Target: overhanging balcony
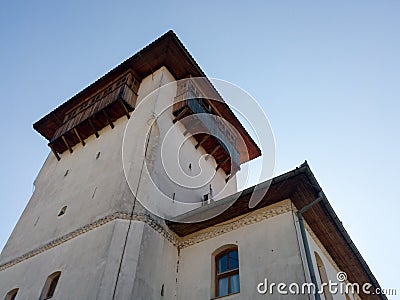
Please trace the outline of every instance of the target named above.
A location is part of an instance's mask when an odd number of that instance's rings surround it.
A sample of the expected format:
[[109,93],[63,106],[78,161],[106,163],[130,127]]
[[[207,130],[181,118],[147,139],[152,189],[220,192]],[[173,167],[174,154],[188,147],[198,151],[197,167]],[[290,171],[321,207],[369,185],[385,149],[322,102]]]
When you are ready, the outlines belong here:
[[240,155],[237,149],[237,140],[235,131],[233,130],[233,126],[229,124],[214,111],[211,104],[211,100],[202,97],[192,80],[183,80],[178,83],[178,89],[173,108],[174,122],[180,121],[185,127],[185,134],[190,133],[197,140],[196,148],[202,146],[206,152],[214,157],[217,163],[217,169],[221,168],[228,174],[235,174],[240,168]]
[[58,127],[50,141],[49,145],[58,159],[60,154],[67,150],[72,151],[72,147],[79,143],[85,144],[84,140],[94,134],[98,138],[100,130],[107,126],[115,127],[113,122],[125,115],[129,118],[130,112],[134,110],[136,103],[137,95],[126,83],[119,86],[112,86],[102,91],[81,104],[66,114],[62,124]]

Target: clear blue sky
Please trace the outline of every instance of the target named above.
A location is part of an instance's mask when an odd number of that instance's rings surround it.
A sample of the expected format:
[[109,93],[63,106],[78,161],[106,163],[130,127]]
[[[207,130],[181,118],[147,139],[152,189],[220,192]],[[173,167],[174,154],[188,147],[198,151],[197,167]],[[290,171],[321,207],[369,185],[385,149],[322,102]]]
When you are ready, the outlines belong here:
[[34,122],[169,29],[176,32],[208,76],[227,80],[247,90],[262,106],[269,118],[276,140],[276,175],[280,174],[297,166],[307,159],[317,178],[344,225],[383,288],[400,288],[398,281],[399,259],[399,213],[400,209],[398,187],[400,161],[399,118],[400,96],[400,1],[260,1],[235,3],[231,1],[143,1],[140,5],[130,1],[17,1],[3,3],[0,10],[0,87],[1,111],[0,124],[2,140],[0,150],[1,169],[0,208],[0,248],[4,245],[32,193],[33,182],[49,151],[46,141],[31,128]]

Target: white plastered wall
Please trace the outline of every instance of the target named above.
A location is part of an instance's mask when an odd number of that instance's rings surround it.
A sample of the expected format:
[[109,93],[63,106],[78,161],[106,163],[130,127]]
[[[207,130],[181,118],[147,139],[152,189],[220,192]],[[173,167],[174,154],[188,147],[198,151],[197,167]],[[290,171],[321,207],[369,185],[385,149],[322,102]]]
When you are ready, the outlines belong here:
[[[159,194],[150,183],[150,177],[145,175],[139,177],[145,156],[142,145],[134,138],[127,139],[125,161],[127,174],[133,175],[128,184],[125,178],[123,163],[123,139],[128,119],[124,116],[115,122],[114,130],[108,126],[101,130],[99,138],[92,136],[87,139],[85,147],[80,144],[73,147],[73,153],[64,152],[58,162],[52,153],[47,158],[35,181],[35,190],[30,200],[0,256],[1,265],[102,218],[118,212],[130,213],[135,199],[130,188],[140,185],[137,195],[142,199],[157,201]],[[177,248],[143,222],[132,221],[128,236],[129,221],[118,219],[62,243],[0,272],[0,297],[16,286],[20,288],[18,296],[24,299],[39,297],[47,276],[56,271],[62,271],[61,278],[55,296],[62,295],[62,299],[110,299],[110,291],[114,292],[115,281],[118,273],[118,285],[115,292],[121,300],[134,295],[136,299],[147,299],[143,293],[137,295],[134,286],[143,288],[146,294],[160,295],[160,289],[164,284],[165,299],[172,299],[176,293],[175,282],[177,276],[169,274],[168,270],[175,270]],[[162,165],[158,150],[157,135],[152,135],[154,152],[146,152],[146,161],[156,167],[150,170],[152,177],[160,185],[164,186],[168,195],[174,193],[185,199],[197,199],[207,192],[205,188],[189,192],[184,190],[180,192],[156,170]],[[161,84],[175,81],[167,69],[163,67],[142,81],[138,94],[138,103]],[[194,173],[199,165],[195,164],[205,152],[202,148],[194,149],[195,141],[190,139],[183,144],[181,157],[183,166],[193,161]],[[176,90],[176,84],[171,84],[164,92],[153,98],[156,109],[172,103]],[[135,129],[136,134],[140,135],[147,131],[153,113],[151,109],[144,114],[132,114],[131,120],[138,119],[141,126]],[[172,124],[172,106],[170,113],[162,115],[157,122],[161,132]],[[213,188],[217,190],[225,184],[225,175],[220,169],[211,181]],[[177,143],[181,143],[184,139],[183,128],[176,127],[173,133]],[[228,183],[224,195],[236,192],[236,179],[232,178]],[[205,167],[215,171],[215,161],[210,158]],[[142,206],[136,201],[135,213],[144,213]],[[67,205],[65,215],[58,216],[59,210]],[[125,252],[120,269],[122,250],[125,246]]]
[[[38,299],[48,276],[56,271],[61,271],[61,276],[55,292],[54,299],[110,299],[110,292],[112,293],[124,241],[123,237],[128,225],[128,221],[114,221],[77,237],[0,272],[0,292],[1,298],[14,287],[19,287],[18,299]],[[141,230],[140,225],[132,230],[132,236],[137,236],[141,234]],[[138,251],[131,251],[130,255],[135,256]]]
[[[264,295],[258,293],[256,286],[267,278],[269,282],[284,282],[288,283],[293,282],[301,284],[305,280],[302,262],[299,252],[294,220],[290,211],[257,223],[241,227],[235,230],[206,240],[188,247],[181,250],[179,258],[178,300],[191,299],[214,299],[214,258],[212,254],[225,245],[237,245],[239,256],[240,294],[224,297],[224,299],[283,299],[284,295],[280,295],[276,293]],[[300,296],[295,299],[308,299],[308,296]]]
[[[137,110],[140,119],[139,124],[144,124],[144,127],[134,126],[135,122],[127,126],[127,135],[144,142],[139,145],[129,144],[124,150],[124,157],[143,156],[146,152],[146,163],[131,167],[127,172],[131,188],[135,190],[142,203],[153,212],[164,217],[171,218],[198,207],[205,194],[209,193],[211,186],[217,200],[236,192],[236,176],[234,176],[226,183],[226,175],[222,169],[215,171],[217,165],[213,157],[209,157],[207,162],[204,158],[206,153],[202,147],[194,148],[197,143],[190,135],[184,136],[185,129],[181,123],[173,123],[172,105],[176,92],[176,84],[175,80],[169,71],[164,67],[143,80],[139,93],[146,94],[146,98],[140,98]],[[143,147],[149,141],[149,147]],[[146,91],[141,90],[142,86]]]
[[[316,257],[314,252],[318,253],[318,254],[322,261],[325,268],[326,273],[328,280],[332,281],[333,283],[337,283],[339,287],[340,282],[337,278],[337,273],[341,271],[336,264],[333,264],[333,259],[329,257],[329,255],[323,247],[322,245],[317,239],[315,235],[311,235],[307,230],[307,236],[310,248],[311,255],[315,272],[319,286],[321,286],[321,281],[317,265]],[[334,300],[346,300],[345,295],[339,292],[337,293],[331,294]],[[349,293],[350,299],[355,299],[353,294]],[[325,297],[322,293],[321,298],[323,300],[325,300]],[[344,282],[345,284],[349,282]]]
[[[321,280],[318,269],[317,264],[315,253],[317,253],[321,259],[325,268],[326,274],[328,279],[335,283],[339,284],[340,283],[337,278],[337,273],[341,271],[338,267],[334,262],[325,249],[314,233],[311,234],[311,229],[304,220],[306,227],[307,240],[309,245],[313,268],[317,279],[318,286],[319,290],[321,286]],[[305,271],[305,275],[308,283],[312,283],[307,263],[303,242],[301,238],[301,234],[296,213],[292,213],[296,221],[295,225],[297,232],[300,253],[301,253],[303,263],[303,267]],[[344,294],[339,292],[332,294],[331,292],[332,299],[337,300],[341,300],[346,299]],[[356,294],[349,293],[348,295],[351,300],[358,300],[359,296]],[[325,300],[325,297],[323,293],[320,293],[321,300]],[[311,296],[313,300],[315,296]]]

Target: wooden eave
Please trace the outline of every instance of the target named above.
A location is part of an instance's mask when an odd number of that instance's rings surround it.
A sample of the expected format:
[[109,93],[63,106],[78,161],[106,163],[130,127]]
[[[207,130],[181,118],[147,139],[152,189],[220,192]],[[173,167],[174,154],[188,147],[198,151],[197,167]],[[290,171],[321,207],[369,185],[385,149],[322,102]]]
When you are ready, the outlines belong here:
[[[50,141],[56,130],[62,123],[65,115],[68,111],[77,106],[99,90],[103,88],[126,72],[132,72],[139,81],[151,74],[164,65],[168,69],[177,80],[189,77],[207,77],[184,46],[173,31],[168,32],[119,65],[86,88],[45,116],[33,125],[34,129]],[[216,106],[226,120],[236,127],[246,144],[250,160],[261,155],[261,151],[242,125],[216,90],[210,83],[217,99],[222,100]]]
[[[251,196],[254,191],[254,186],[242,192],[239,198],[221,214],[205,221],[194,223],[186,223],[183,221],[189,217],[185,217],[180,221],[171,221],[167,222],[170,229],[175,232],[178,236],[183,237],[213,226],[250,213],[256,210],[273,204],[289,198],[298,210],[310,203],[317,198],[321,189],[307,164],[303,164],[301,167],[273,179],[267,192],[255,208],[249,208],[249,201]],[[353,243],[326,198],[326,200],[315,205],[304,213],[303,216],[307,223],[339,268],[347,274],[349,282],[362,284],[369,283],[373,286],[379,287],[379,284]],[[383,295],[367,295],[360,293],[361,299],[388,299]],[[203,207],[197,210],[202,214],[207,215],[206,211]],[[213,204],[216,205],[223,199],[209,205],[209,210],[213,210]],[[196,215],[196,210],[188,214],[192,216]],[[258,192],[263,192],[262,187]],[[269,186],[265,182],[264,186]]]

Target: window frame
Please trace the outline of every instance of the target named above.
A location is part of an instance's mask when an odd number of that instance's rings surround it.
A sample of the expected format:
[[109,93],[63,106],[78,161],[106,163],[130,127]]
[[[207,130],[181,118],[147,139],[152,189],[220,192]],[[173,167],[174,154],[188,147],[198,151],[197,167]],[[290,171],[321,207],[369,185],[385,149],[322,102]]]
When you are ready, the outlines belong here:
[[6,300],[14,300],[16,297],[19,291],[19,288],[15,288],[13,289],[8,292],[7,293],[5,299]]
[[[219,252],[215,255],[215,270],[214,274],[215,298],[219,298],[229,296],[231,295],[240,293],[240,278],[239,271],[240,267],[239,260],[239,254],[238,247],[236,246],[234,247],[230,247],[223,250]],[[219,280],[224,278],[228,278],[228,293],[225,295],[219,295]],[[231,252],[237,252],[238,262],[238,267],[234,269],[229,269],[229,265],[230,263],[229,254]],[[239,291],[235,292],[231,292],[231,282],[230,278],[235,275],[239,275]],[[226,254],[228,254],[227,257],[227,270],[223,272],[219,273],[218,274],[218,270],[219,260]]]
[[[47,278],[41,294],[40,300],[51,299],[54,297],[57,287],[58,287],[61,275],[61,271],[58,271],[54,272],[50,275]],[[52,290],[52,294],[50,295],[49,295],[51,292]]]

